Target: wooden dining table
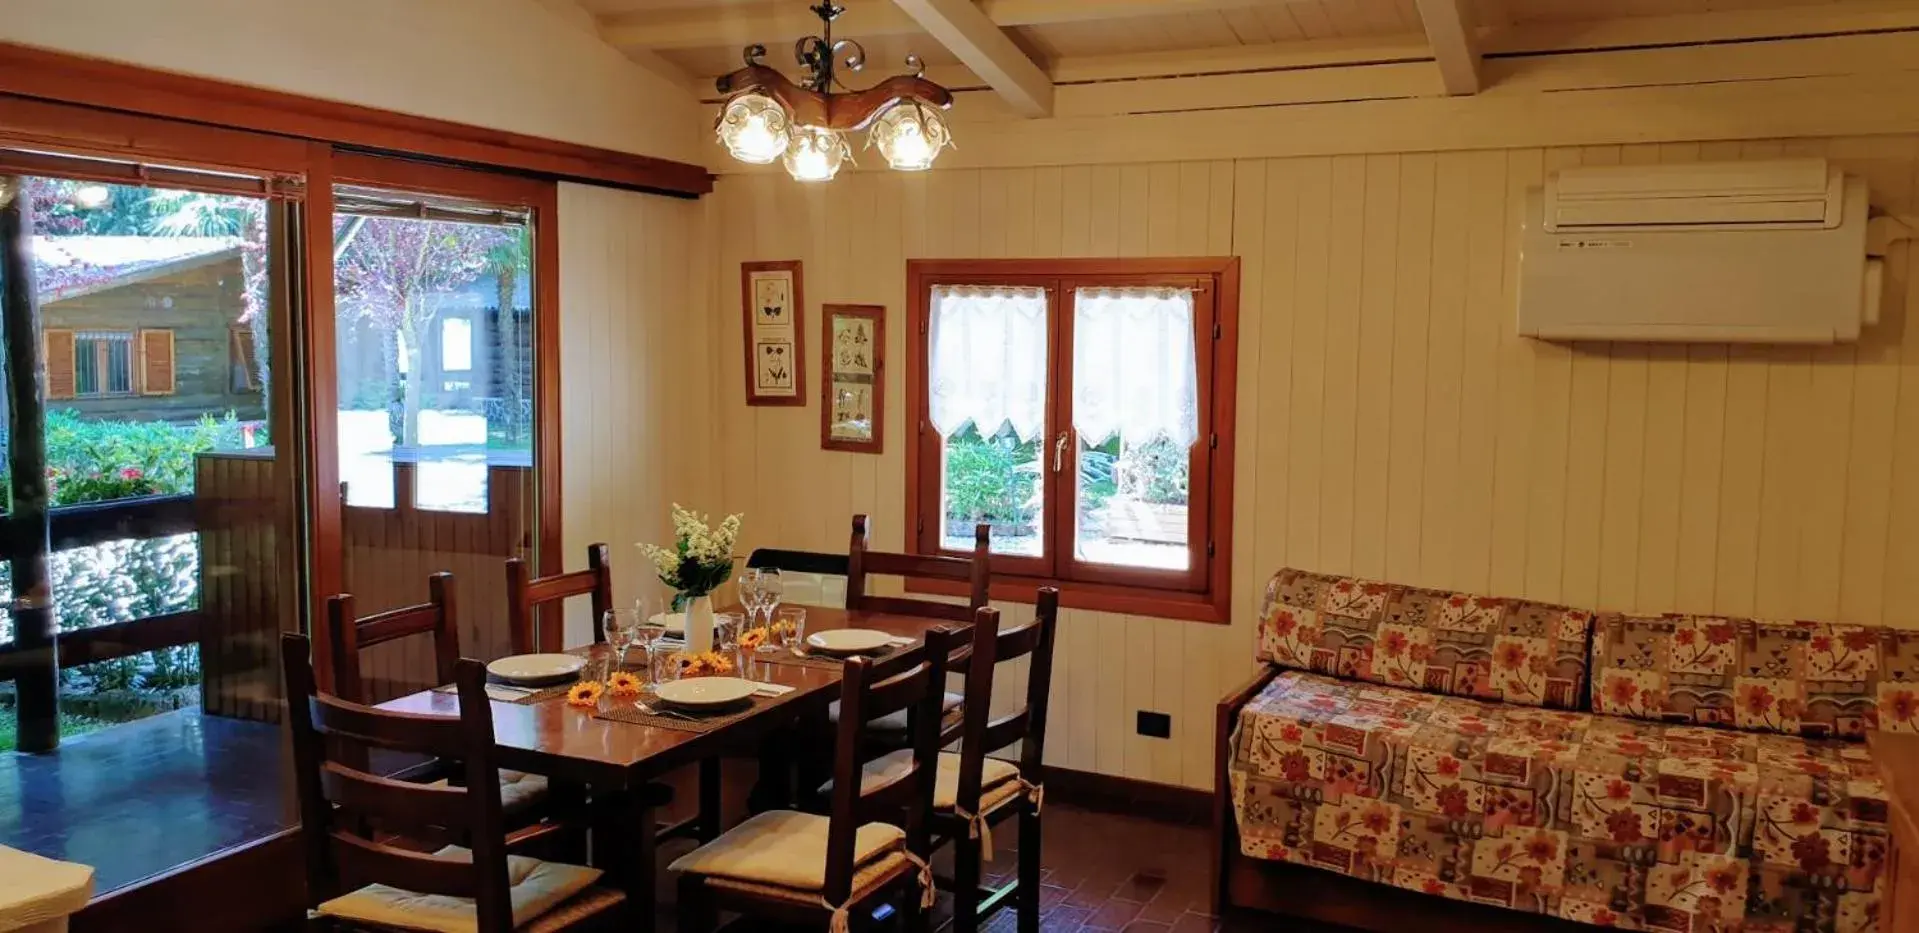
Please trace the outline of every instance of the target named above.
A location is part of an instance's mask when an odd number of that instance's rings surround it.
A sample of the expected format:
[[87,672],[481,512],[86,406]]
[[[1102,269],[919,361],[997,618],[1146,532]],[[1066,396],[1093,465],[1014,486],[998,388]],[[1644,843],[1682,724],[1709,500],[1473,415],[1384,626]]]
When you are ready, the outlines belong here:
[[[824,716],[841,680],[838,668],[766,662],[748,653],[748,668],[737,675],[794,688],[791,692],[740,717],[700,732],[635,724],[596,717],[596,710],[574,707],[559,698],[531,704],[490,701],[498,766],[586,786],[593,797],[594,861],[627,895],[644,930],[652,927],[659,832],[647,786],[680,768],[723,755],[755,753],[769,736],[803,718]],[[928,630],[952,622],[915,616],[807,606],[806,632],[851,628],[871,629],[916,639],[918,651]],[[379,704],[379,709],[413,714],[457,716],[458,697],[426,689]],[[611,652],[604,644],[573,649],[599,660]],[[696,819],[712,820],[711,831],[717,831],[717,813],[702,813]]]

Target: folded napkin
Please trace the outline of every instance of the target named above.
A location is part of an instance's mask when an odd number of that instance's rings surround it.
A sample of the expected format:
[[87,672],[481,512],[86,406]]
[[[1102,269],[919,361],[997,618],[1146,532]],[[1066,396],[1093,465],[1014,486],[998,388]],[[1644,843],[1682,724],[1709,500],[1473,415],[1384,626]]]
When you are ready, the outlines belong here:
[[792,692],[795,688],[791,686],[771,683],[761,683],[756,686],[755,695],[767,697],[780,697]]
[[918,639],[912,637],[900,636],[894,636],[887,639],[887,644],[892,647],[906,647],[914,645],[918,643]]

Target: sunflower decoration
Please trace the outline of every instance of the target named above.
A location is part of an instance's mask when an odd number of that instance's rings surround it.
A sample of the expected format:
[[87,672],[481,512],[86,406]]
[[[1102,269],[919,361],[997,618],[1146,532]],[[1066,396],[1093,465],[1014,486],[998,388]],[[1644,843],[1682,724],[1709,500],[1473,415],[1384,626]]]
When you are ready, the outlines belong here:
[[566,699],[569,705],[588,708],[596,707],[605,690],[605,686],[598,681],[584,680],[574,684],[568,691]]
[[702,653],[684,653],[677,656],[680,677],[684,678],[706,676],[713,676],[729,674],[734,670],[733,662],[719,652],[710,651]]
[[611,674],[608,681],[609,692],[616,697],[633,697],[641,694],[642,682],[635,674],[625,671],[618,671]]
[[767,635],[766,631],[762,629],[754,629],[745,632],[738,637],[738,644],[740,649],[746,651],[755,651],[766,642]]

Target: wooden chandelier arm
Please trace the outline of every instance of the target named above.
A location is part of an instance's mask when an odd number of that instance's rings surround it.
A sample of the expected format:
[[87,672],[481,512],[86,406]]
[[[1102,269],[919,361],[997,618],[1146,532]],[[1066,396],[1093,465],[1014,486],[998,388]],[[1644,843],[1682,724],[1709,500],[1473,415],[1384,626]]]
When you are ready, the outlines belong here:
[[752,92],[762,93],[778,101],[789,113],[795,126],[822,126],[838,131],[856,131],[864,128],[876,117],[898,101],[915,100],[938,109],[949,109],[953,101],[951,91],[916,75],[898,75],[865,90],[847,93],[824,94],[795,84],[778,71],[762,65],[749,65],[716,80],[715,85],[720,94],[731,96]]

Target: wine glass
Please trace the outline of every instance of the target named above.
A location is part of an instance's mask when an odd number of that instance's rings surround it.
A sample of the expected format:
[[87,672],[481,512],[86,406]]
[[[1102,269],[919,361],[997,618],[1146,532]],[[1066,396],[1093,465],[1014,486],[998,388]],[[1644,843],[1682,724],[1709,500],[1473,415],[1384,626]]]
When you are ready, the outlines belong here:
[[765,616],[768,636],[756,650],[762,653],[770,653],[779,649],[773,637],[773,618],[778,609],[783,593],[784,585],[780,571],[776,568],[764,568],[759,573],[759,582],[760,604]]
[[625,664],[628,651],[633,645],[638,637],[641,619],[638,609],[622,609],[616,608],[605,611],[603,619],[603,628],[606,640],[613,651],[613,665],[615,669]]
[[748,568],[741,571],[740,575],[736,581],[736,585],[740,601],[747,618],[747,625],[751,627],[757,614],[763,598],[762,583],[762,571],[754,568]]

